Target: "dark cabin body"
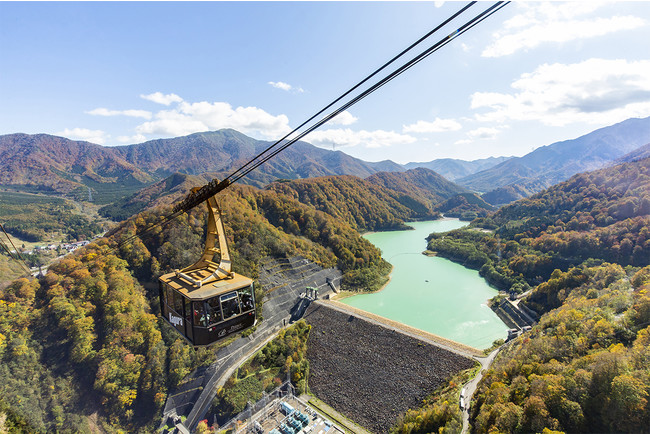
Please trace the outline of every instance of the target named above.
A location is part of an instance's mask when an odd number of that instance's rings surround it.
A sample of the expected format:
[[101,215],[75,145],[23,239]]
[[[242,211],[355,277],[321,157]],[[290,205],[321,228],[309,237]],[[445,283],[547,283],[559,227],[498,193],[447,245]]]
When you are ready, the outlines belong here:
[[[194,346],[207,346],[231,334],[252,327],[256,321],[253,279],[233,273],[231,267],[231,261],[221,213],[213,195],[206,200],[208,211],[206,234],[206,242],[202,256],[195,264],[159,277],[159,293],[161,308],[161,316]],[[219,257],[219,262],[215,262],[215,257]]]
[[209,345],[233,333],[249,328],[255,324],[255,305],[253,283],[252,279],[239,275],[235,275],[230,279],[218,280],[198,288],[173,272],[160,277],[159,284],[162,317],[189,341],[193,346],[202,346]]

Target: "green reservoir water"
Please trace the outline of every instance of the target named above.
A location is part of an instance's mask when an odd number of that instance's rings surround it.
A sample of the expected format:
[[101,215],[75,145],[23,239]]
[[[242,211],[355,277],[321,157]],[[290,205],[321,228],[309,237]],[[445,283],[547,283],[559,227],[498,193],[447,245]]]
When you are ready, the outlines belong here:
[[389,284],[380,292],[349,297],[341,301],[349,305],[479,349],[489,347],[494,340],[507,337],[507,327],[485,303],[498,293],[475,271],[441,257],[428,257],[421,254],[426,248],[426,237],[433,232],[444,232],[462,227],[468,224],[455,219],[409,223],[415,230],[370,233],[363,236],[380,249],[383,257],[394,266]]

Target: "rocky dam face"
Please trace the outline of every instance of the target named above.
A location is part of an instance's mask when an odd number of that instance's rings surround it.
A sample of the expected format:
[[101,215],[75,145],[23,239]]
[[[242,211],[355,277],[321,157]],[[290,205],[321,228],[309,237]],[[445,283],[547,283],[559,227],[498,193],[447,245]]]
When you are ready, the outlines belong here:
[[312,393],[350,419],[375,433],[387,433],[400,415],[410,408],[417,407],[424,399],[455,373],[473,367],[475,362],[471,359],[367,320],[329,307],[322,303],[314,303],[308,309],[304,318],[312,327],[309,338],[307,356],[310,363],[309,387]]

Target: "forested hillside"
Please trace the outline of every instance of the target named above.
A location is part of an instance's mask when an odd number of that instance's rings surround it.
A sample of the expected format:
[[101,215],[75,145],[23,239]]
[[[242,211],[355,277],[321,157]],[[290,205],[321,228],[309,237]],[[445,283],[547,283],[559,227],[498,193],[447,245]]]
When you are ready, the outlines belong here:
[[443,255],[481,269],[481,274],[499,288],[518,291],[547,280],[556,268],[566,270],[591,258],[625,265],[644,266],[650,264],[650,158],[592,172],[580,174],[541,193],[502,208],[491,217],[475,221],[472,225],[495,229],[494,233],[485,233],[472,229],[455,231],[448,237],[431,234],[429,248]]
[[436,210],[442,212],[447,217],[455,217],[466,221],[470,221],[478,217],[485,217],[491,214],[495,211],[494,207],[486,202],[476,194],[472,193],[461,193],[450,198],[436,206]]
[[7,286],[17,278],[23,275],[26,271],[18,262],[12,259],[6,254],[0,254],[0,290]]
[[650,158],[575,176],[563,183],[501,209],[491,217],[474,220],[471,228],[454,231],[443,236],[431,234],[429,248],[443,255],[477,268],[494,285],[512,292],[532,291],[520,301],[542,316],[531,332],[507,345],[481,382],[472,405],[471,420],[472,432],[541,432],[544,428],[566,432],[647,432],[650,410],[647,399],[650,391],[650,374],[647,353],[650,317],[648,291],[650,283]]
[[346,223],[360,232],[374,230],[405,229],[404,220],[431,219],[439,217],[429,204],[417,198],[402,192],[378,186],[371,181],[349,176],[318,178],[272,183],[267,189],[290,197],[324,212]]
[[[381,172],[364,179],[352,176],[330,176],[296,180],[279,180],[270,184],[266,189],[284,194],[301,202],[341,219],[360,231],[385,229],[404,228],[403,221],[438,217],[434,209],[437,204],[465,190],[427,169],[414,169],[406,172]],[[192,187],[204,184],[219,174],[205,173],[198,176],[176,173],[164,180],[143,189],[133,195],[101,208],[99,213],[115,220],[122,220],[148,207],[170,203],[186,194]]]
[[401,172],[380,172],[369,176],[366,180],[374,184],[387,188],[392,189],[417,198],[426,203],[435,205],[455,195],[467,192],[465,188],[449,181],[439,174],[427,168],[416,168]]
[[106,246],[94,246],[51,267],[47,277],[41,281],[20,279],[0,293],[0,358],[0,387],[4,401],[37,431],[54,431],[59,430],[88,431],[91,417],[101,426],[105,421],[134,430],[141,426],[164,404],[167,388],[173,382],[164,375],[167,365],[167,349],[163,342],[156,318],[152,313],[141,288],[128,271],[126,262],[110,254]]
[[481,198],[487,202],[495,206],[499,206],[511,203],[524,197],[530,196],[533,192],[524,186],[516,184],[512,184],[504,187],[500,187],[489,191],[481,195]]
[[144,188],[131,195],[120,199],[99,209],[99,214],[115,221],[123,221],[147,208],[152,208],[159,205],[169,204],[187,195],[191,188],[203,185],[208,182],[214,177],[213,174],[193,175],[174,173],[166,178],[150,186]]
[[[168,391],[173,388],[195,367],[211,362],[214,354],[208,350],[194,351],[155,316],[159,310],[156,288],[144,290],[140,283],[154,282],[161,273],[192,264],[198,257],[203,248],[206,210],[198,206],[188,214],[118,247],[115,241],[102,241],[77,251],[51,267],[46,277],[40,280],[17,280],[0,293],[2,314],[0,320],[0,387],[4,401],[38,431],[74,430],[86,432],[93,423],[112,431],[120,427],[129,431],[150,432]],[[234,186],[218,196],[223,211],[235,271],[256,278],[258,264],[266,257],[303,256],[326,267],[337,266],[344,271],[343,287],[355,290],[376,289],[384,283],[390,267],[380,256],[380,252],[344,221],[273,190],[265,190],[244,186]],[[115,231],[112,240],[119,240],[162,220],[170,211],[170,205],[162,205],[131,218]],[[262,302],[264,288],[258,288],[258,302]]]
[[[614,432],[642,433],[648,431],[650,416],[648,401],[650,382],[649,346],[650,342],[650,267],[627,272],[619,265],[606,263],[599,266],[581,268],[572,273],[580,282],[562,302],[561,306],[544,315],[531,333],[507,346],[485,376],[476,393],[472,408],[473,432],[483,433],[499,431],[517,433],[540,432],[545,428],[573,433]],[[563,284],[554,288],[561,293]],[[548,282],[558,281],[559,275]]]
[[72,202],[61,198],[57,198],[40,195],[5,192],[0,192],[0,220],[7,231],[21,240],[32,242],[44,242],[53,237],[66,240],[85,240],[102,231],[100,225],[90,219],[74,206]]
[[0,185],[15,187],[25,191],[35,191],[50,194],[65,194],[72,197],[87,198],[89,189],[95,194],[95,200],[109,201],[120,195],[141,188],[155,180],[152,176],[116,154],[111,148],[106,148],[89,142],[75,141],[60,137],[43,134],[31,135],[21,134],[0,135]]

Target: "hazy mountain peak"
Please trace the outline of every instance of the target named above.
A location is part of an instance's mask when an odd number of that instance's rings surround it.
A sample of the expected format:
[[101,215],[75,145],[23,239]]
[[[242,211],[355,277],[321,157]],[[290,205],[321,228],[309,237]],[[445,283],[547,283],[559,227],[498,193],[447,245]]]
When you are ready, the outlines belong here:
[[502,200],[510,195],[510,199],[520,194],[529,195],[562,181],[577,173],[601,168],[637,148],[650,142],[650,117],[646,118],[634,118],[606,127],[601,128],[577,138],[558,142],[538,148],[523,156],[510,159],[490,168],[457,180],[459,184],[480,192],[488,192],[498,189],[503,193],[505,187],[510,187],[508,195],[501,194],[485,197],[489,202],[497,197]]
[[513,157],[487,157],[489,158],[479,159],[468,161],[450,158],[443,158],[434,160],[427,162],[411,162],[404,165],[405,168],[410,169],[418,167],[425,167],[438,173],[450,180],[455,180],[492,167]]

